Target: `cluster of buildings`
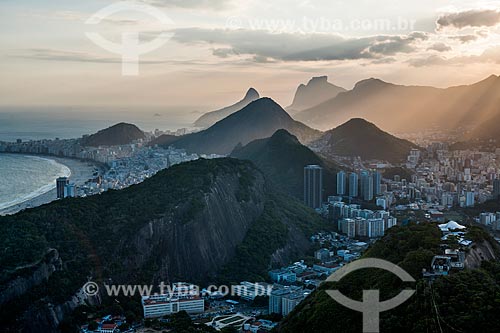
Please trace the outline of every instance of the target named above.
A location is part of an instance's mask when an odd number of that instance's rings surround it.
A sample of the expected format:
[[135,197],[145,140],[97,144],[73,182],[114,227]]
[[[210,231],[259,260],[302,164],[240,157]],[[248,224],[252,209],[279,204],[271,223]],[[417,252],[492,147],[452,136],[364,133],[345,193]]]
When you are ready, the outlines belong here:
[[328,198],[328,202],[326,205],[326,210],[329,220],[331,220],[338,224],[338,230],[349,237],[353,238],[358,237],[376,238],[384,235],[385,231],[394,226],[397,225],[397,219],[389,214],[391,212],[384,210],[377,210],[361,209],[361,206],[357,204],[349,204],[342,201],[342,197],[333,196]]
[[281,285],[275,284],[273,289],[269,297],[269,314],[280,314],[286,316],[301,302],[311,293],[311,290],[306,289],[302,286],[286,285]]
[[[358,198],[365,201],[372,201],[387,190],[382,183],[382,175],[379,171],[373,170],[363,170],[359,173],[353,172],[348,174],[344,171],[340,171],[337,175],[337,196],[348,196],[352,198]],[[314,209],[320,209],[323,205],[323,168],[318,165],[308,165],[304,167],[304,203],[308,206]]]
[[[460,135],[450,137],[436,131],[410,138],[426,149],[412,149],[407,156],[406,162],[396,165],[373,162],[366,166],[359,158],[347,158],[335,157],[341,165],[350,165],[351,170],[362,170],[357,172],[348,172],[342,171],[337,174],[337,195],[365,201],[375,200],[376,204],[386,209],[391,209],[393,205],[399,206],[404,205],[411,209],[427,210],[431,209],[440,211],[449,210],[455,207],[472,207],[491,199],[500,199],[500,147],[493,151],[483,151],[479,149],[459,150],[447,143],[460,141]],[[318,190],[312,186],[311,178],[317,183],[318,176],[313,178],[305,176],[304,193],[311,193]],[[311,200],[305,195],[304,201],[311,207],[316,208],[320,207],[319,202]],[[316,175],[320,173],[318,167],[307,166],[306,169],[315,171],[305,171]],[[381,182],[381,172],[385,169],[392,169],[389,177],[384,177]],[[397,174],[396,168],[401,168],[401,175]]]
[[84,146],[81,139],[56,139],[52,140],[48,139],[38,140],[10,142],[0,142],[0,152],[34,154],[49,155],[95,161],[106,164],[111,163],[112,161],[132,155],[134,151],[148,143],[148,139],[144,140],[140,139],[133,143],[124,145],[96,147]]
[[149,296],[143,296],[141,302],[142,302],[144,318],[157,318],[174,314],[184,310],[189,314],[194,314],[203,313],[205,309],[205,304],[204,299],[200,297],[199,290],[197,286],[181,282],[173,284],[172,290],[164,294],[157,294]]
[[69,178],[67,177],[60,177],[56,179],[56,195],[58,199],[60,199],[70,197],[76,197],[77,195],[76,186],[74,183],[70,183]]
[[337,196],[348,196],[354,198],[358,197],[365,201],[372,201],[376,195],[377,196],[383,193],[382,182],[382,177],[381,172],[369,170],[364,170],[359,173],[353,172],[348,174],[344,171],[337,172]]
[[304,261],[300,261],[288,266],[277,269],[272,270],[268,273],[270,278],[276,285],[289,285],[293,284],[302,285],[319,285],[320,277],[325,274],[329,276],[329,268],[332,272],[340,267],[337,263],[333,268],[322,267],[321,265],[317,265],[309,266],[304,263]]
[[312,265],[308,266],[303,261],[297,262],[291,265],[270,271],[269,276],[274,283],[269,296],[269,314],[275,313],[286,316],[315,289],[319,287],[322,281],[344,265],[359,258],[363,252],[369,247],[368,243],[358,241],[337,233],[333,232],[331,233],[319,233],[312,236],[311,241],[321,247],[314,254],[316,261]]
[[246,316],[240,313],[236,314],[216,317],[210,322],[205,325],[207,325],[214,328],[219,331],[223,330],[227,328],[235,328],[238,332],[247,333],[252,333],[271,332],[278,324],[268,320],[260,319],[256,320],[255,318]]
[[132,185],[140,183],[153,176],[159,171],[170,167],[177,164],[198,159],[200,157],[196,154],[188,154],[185,150],[177,149],[170,147],[166,149],[157,147],[144,146],[136,150],[132,155],[115,160],[108,164],[109,168],[103,176],[99,186],[99,191],[105,191],[109,189],[122,189]]
[[491,229],[495,231],[500,231],[500,212],[493,213],[489,212],[483,212],[476,218],[476,222]]
[[[123,316],[118,316],[107,315],[105,316],[94,320],[92,324],[88,325],[84,325],[80,327],[80,333],[121,333],[129,331],[133,331],[127,324],[126,318]],[[128,327],[125,330],[124,327]]]
[[493,152],[484,152],[473,150],[450,150],[447,144],[441,143],[432,143],[427,148],[417,165],[413,167],[414,175],[409,179],[395,179],[389,183],[389,188],[397,192],[398,196],[406,198],[412,202],[418,202],[422,205],[434,204],[442,209],[449,209],[455,206],[464,207],[473,207],[477,204],[492,199],[498,199],[500,195],[500,148]]
[[250,323],[245,323],[242,328],[242,332],[245,333],[255,333],[266,332],[270,332],[279,324],[268,320],[259,319]]
[[452,236],[457,243],[458,244],[451,244],[445,243],[440,246],[444,249],[442,253],[434,256],[430,265],[430,270],[424,269],[422,273],[424,278],[431,280],[434,280],[436,277],[448,275],[452,272],[462,270],[465,268],[465,249],[469,248],[472,244],[472,241],[466,238],[466,227],[454,221],[448,221],[450,222],[438,225],[443,235],[442,240],[449,242]]
[[[107,170],[102,174],[98,171],[84,184],[75,185],[66,178],[61,178],[56,181],[57,193],[57,198],[87,196],[101,193],[110,189],[122,189],[132,185],[137,184],[154,175],[159,171],[177,164],[197,159],[201,157],[196,154],[189,154],[184,150],[171,147],[165,148],[149,145],[150,140],[154,138],[153,134],[147,133],[146,138],[138,140],[130,144],[113,146],[91,147],[82,145],[82,139],[47,140],[7,142],[0,142],[0,152],[20,153],[49,155],[95,161],[104,165]],[[209,156],[201,155],[205,158],[215,158],[220,156],[213,155]]]
[[[200,157],[196,154],[189,154],[180,149],[175,149],[171,147],[167,149],[157,147],[143,146],[130,151],[130,155],[114,159],[106,164],[107,170],[101,174],[96,174],[85,183],[77,186],[64,176],[56,181],[57,191],[57,198],[88,196],[101,193],[111,189],[118,190],[140,183],[153,176],[159,171],[180,163],[195,160]],[[120,147],[120,146],[110,147],[110,149]]]

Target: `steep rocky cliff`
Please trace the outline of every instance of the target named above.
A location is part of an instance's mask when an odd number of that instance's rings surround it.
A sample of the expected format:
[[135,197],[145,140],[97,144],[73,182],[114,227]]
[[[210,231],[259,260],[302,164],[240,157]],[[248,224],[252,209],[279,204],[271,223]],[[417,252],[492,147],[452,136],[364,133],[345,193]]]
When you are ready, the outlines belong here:
[[2,281],[4,281],[0,287],[0,305],[4,304],[13,299],[22,295],[35,286],[39,285],[45,281],[47,281],[54,272],[61,269],[62,265],[57,249],[49,249],[43,258],[35,263],[30,265],[26,265],[19,267],[11,271],[3,271]]
[[497,256],[496,254],[498,250],[496,250],[490,241],[484,240],[480,242],[475,244],[474,244],[465,257],[465,267],[469,269],[476,269],[480,268],[483,261],[489,261],[496,260]]
[[[276,192],[266,184],[263,174],[250,163],[233,159],[212,160],[200,160],[175,166],[162,172],[140,184],[121,191],[110,191],[99,196],[62,200],[12,216],[0,218],[1,270],[0,301],[0,327],[22,332],[56,332],[62,319],[80,304],[99,302],[99,298],[89,299],[83,294],[81,288],[90,279],[98,283],[109,282],[116,284],[156,284],[162,281],[166,283],[185,280],[202,283],[222,275],[232,280],[241,272],[235,262],[259,274],[274,263],[288,261],[308,249],[307,238],[322,222],[314,213],[295,200]],[[30,265],[35,262],[39,262],[21,277],[11,273],[18,267]],[[247,253],[243,248],[254,249]]]

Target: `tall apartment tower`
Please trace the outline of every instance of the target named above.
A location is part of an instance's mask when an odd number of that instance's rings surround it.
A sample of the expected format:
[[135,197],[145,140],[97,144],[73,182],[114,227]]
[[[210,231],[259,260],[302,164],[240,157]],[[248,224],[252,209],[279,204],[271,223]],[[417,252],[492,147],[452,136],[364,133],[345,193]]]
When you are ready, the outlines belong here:
[[314,209],[321,208],[322,204],[323,180],[323,170],[320,166],[316,165],[309,165],[304,168],[304,203],[308,206]]
[[499,198],[500,194],[500,179],[498,179],[493,181],[493,195],[495,200]]
[[375,196],[382,194],[381,188],[381,184],[382,176],[380,172],[376,171],[374,171],[372,175],[373,179],[373,191]]
[[349,196],[352,197],[357,197],[358,195],[359,178],[357,173],[356,175],[354,172],[349,175]]
[[69,181],[67,177],[60,177],[56,179],[56,186],[57,198],[60,199],[65,197],[65,191],[66,185],[70,184],[69,183]]
[[343,171],[339,171],[341,172],[337,173],[337,195],[346,195],[347,187],[347,174]]
[[369,171],[363,171],[361,174],[361,196],[365,201],[369,201],[373,200],[374,195],[374,191],[373,184],[374,184],[373,177]]

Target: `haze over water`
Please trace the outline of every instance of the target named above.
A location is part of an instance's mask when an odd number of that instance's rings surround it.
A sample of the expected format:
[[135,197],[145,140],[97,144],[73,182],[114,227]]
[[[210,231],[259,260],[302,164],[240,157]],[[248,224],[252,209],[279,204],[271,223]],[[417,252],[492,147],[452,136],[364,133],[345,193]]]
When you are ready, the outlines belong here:
[[91,134],[120,122],[128,122],[136,125],[144,131],[152,131],[156,129],[165,130],[176,130],[180,128],[191,128],[194,120],[200,115],[195,108],[176,109],[166,110],[162,108],[142,110],[119,109],[107,110],[98,109],[58,108],[11,108],[1,107],[0,112],[0,141],[14,141],[18,139],[25,141],[30,140],[51,139],[58,138],[63,139],[78,138],[86,134]]

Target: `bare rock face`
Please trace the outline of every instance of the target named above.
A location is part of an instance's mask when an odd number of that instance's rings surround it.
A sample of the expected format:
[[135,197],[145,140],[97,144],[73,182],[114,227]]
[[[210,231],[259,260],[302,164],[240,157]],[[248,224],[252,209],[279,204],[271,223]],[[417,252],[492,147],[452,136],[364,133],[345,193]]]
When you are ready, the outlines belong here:
[[35,286],[40,285],[42,282],[47,281],[54,272],[62,268],[62,264],[59,253],[56,249],[49,249],[43,259],[38,262],[28,266],[20,267],[10,275],[14,277],[14,278],[0,289],[0,305],[5,303],[27,292],[27,291]]
[[482,261],[486,261],[495,260],[496,258],[495,250],[489,242],[485,240],[480,243],[476,243],[470,250],[467,254],[465,258],[465,267],[469,269],[476,269],[480,268]]
[[224,175],[215,180],[209,193],[204,194],[204,209],[193,220],[187,223],[176,223],[173,216],[152,221],[143,227],[130,244],[123,244],[127,248],[137,253],[126,261],[125,265],[134,269],[140,269],[152,258],[156,257],[155,263],[160,269],[155,275],[155,280],[167,282],[182,280],[199,281],[216,272],[219,268],[230,260],[234,254],[237,245],[241,243],[248,229],[254,221],[263,212],[265,200],[264,178],[261,173],[256,173],[254,184],[250,187],[249,201],[240,201],[237,197],[239,186],[238,175]]

